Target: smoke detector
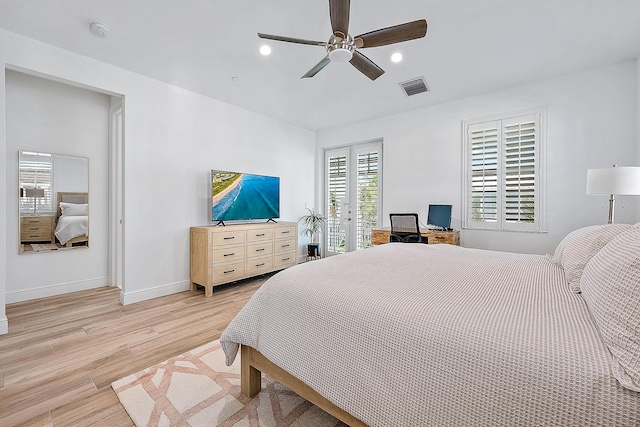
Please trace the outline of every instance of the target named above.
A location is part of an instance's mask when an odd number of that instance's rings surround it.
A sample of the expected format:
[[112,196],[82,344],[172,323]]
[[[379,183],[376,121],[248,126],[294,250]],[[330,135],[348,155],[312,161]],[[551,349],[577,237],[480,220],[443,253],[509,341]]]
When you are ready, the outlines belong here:
[[106,24],[99,22],[92,22],[90,26],[90,31],[96,36],[104,38],[109,33],[110,29]]

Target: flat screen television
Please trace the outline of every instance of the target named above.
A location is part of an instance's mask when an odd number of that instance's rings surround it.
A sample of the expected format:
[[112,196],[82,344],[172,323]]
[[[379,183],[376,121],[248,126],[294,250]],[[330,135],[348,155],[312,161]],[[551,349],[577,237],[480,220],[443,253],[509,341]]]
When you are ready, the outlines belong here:
[[452,205],[444,205],[438,204],[432,205],[430,204],[428,208],[428,213],[427,224],[433,226],[440,227],[444,229],[449,229],[451,225],[451,217]]
[[226,171],[211,170],[211,193],[212,203],[211,218],[213,222],[240,220],[273,219],[279,217],[280,178],[276,177]]

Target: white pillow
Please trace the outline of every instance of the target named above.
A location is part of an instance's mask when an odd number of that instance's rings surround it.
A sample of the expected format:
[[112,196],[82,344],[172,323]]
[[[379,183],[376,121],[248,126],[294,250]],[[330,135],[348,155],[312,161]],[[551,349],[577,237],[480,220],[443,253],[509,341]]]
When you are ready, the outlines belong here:
[[553,262],[559,265],[564,269],[565,277],[571,288],[575,292],[580,293],[580,279],[585,266],[596,253],[620,233],[631,228],[633,225],[625,224],[607,224],[583,227],[570,233],[560,242],[555,251],[553,258]]
[[63,216],[84,216],[88,215],[88,204],[79,204],[63,202],[60,202],[60,208]]
[[613,374],[623,387],[640,392],[640,227],[634,227],[621,233],[609,243],[590,260],[584,270],[580,284],[583,296],[597,324],[603,338],[613,357]]

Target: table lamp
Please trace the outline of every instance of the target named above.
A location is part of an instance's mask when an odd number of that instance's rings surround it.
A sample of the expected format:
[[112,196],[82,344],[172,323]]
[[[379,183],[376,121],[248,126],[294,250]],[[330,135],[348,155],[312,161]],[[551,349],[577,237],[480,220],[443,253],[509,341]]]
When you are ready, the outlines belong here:
[[640,195],[640,167],[635,167],[631,166],[625,167],[617,167],[615,164],[612,168],[592,169],[588,169],[586,193],[589,195],[609,195],[609,213],[608,224],[614,223],[614,211],[615,195]]
[[45,197],[45,190],[41,188],[26,188],[23,193],[25,197],[33,197],[34,199],[34,210],[33,214],[36,215],[37,207],[37,199]]

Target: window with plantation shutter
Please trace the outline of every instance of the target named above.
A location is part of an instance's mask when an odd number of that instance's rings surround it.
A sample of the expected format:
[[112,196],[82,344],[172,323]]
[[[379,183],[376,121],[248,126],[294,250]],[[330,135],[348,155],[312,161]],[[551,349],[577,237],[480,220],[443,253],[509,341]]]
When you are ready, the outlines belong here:
[[52,185],[53,163],[53,155],[46,153],[30,152],[24,151],[20,153],[19,170],[19,186],[23,189],[44,189],[44,197],[40,198],[28,197],[20,197],[20,209],[21,213],[50,213],[54,211],[53,192]]
[[327,214],[326,245],[325,255],[333,255],[356,250],[361,250],[371,247],[371,230],[380,226],[382,207],[382,140],[325,149],[325,207]]
[[356,231],[357,235],[356,242],[356,250],[363,249],[372,246],[371,239],[371,229],[376,227],[378,223],[378,168],[379,150],[368,150],[364,152],[357,153],[357,206]]
[[344,247],[345,233],[340,224],[341,212],[341,202],[347,195],[347,155],[335,155],[328,158],[327,174],[328,204],[327,227],[327,249],[331,252],[339,253],[344,251]]
[[464,186],[463,211],[463,228],[520,231],[545,231],[543,165],[545,109],[532,111],[510,114],[503,116],[464,122]]

